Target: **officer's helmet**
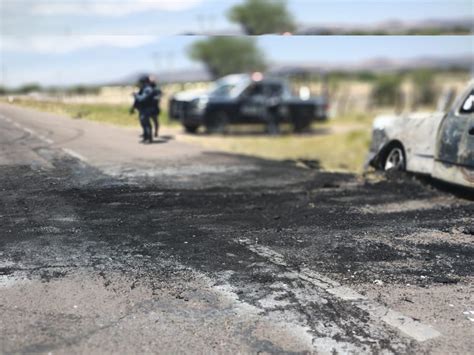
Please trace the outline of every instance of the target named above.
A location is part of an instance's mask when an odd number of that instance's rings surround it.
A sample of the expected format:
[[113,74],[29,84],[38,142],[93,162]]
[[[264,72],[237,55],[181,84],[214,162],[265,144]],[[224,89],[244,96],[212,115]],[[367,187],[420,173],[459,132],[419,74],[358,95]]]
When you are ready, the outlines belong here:
[[144,86],[145,85],[150,84],[150,77],[148,75],[144,75],[139,78],[138,83],[140,86]]

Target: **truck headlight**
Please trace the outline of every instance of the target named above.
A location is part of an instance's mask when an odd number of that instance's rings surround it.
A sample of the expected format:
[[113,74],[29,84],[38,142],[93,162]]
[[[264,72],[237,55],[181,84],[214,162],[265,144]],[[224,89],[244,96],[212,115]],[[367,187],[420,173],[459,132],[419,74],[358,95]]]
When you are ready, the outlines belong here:
[[193,106],[192,111],[196,114],[201,114],[205,111],[208,101],[208,99],[206,98],[200,98],[193,101]]
[[198,110],[203,111],[204,111],[207,105],[208,101],[208,99],[206,98],[202,98],[200,99],[199,99],[197,107],[198,107]]

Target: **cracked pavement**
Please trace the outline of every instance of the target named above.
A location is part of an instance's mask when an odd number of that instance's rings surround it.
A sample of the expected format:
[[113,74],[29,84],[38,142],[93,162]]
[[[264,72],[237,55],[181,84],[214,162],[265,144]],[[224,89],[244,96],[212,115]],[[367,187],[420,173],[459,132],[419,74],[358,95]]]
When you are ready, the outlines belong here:
[[237,353],[388,353],[467,354],[473,350],[473,236],[474,226],[472,194],[409,176],[393,176],[387,179],[303,169],[290,162],[276,162],[202,150],[169,137],[163,145],[139,146],[136,131],[65,118],[0,104],[0,353]]

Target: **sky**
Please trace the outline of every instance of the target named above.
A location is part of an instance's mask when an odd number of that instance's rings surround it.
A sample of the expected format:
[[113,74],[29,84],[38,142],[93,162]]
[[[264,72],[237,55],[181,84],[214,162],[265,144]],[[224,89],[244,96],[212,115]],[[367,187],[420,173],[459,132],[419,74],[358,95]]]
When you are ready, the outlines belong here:
[[[195,68],[198,64],[190,62],[187,58],[187,48],[197,37],[171,35],[183,33],[219,30],[237,30],[238,27],[228,22],[225,16],[228,9],[243,0],[0,0],[0,85],[16,86],[35,81],[44,85],[66,85],[116,80],[139,71],[161,71],[165,69]],[[472,37],[389,37],[343,37],[335,38],[313,37],[294,37],[286,38],[269,36],[258,39],[259,44],[267,53],[272,62],[346,61],[367,59],[371,57],[413,57],[427,55],[443,56],[473,53]],[[349,24],[374,23],[390,20],[413,21],[427,19],[448,19],[474,16],[473,2],[461,0],[373,0],[358,1],[340,0],[289,0],[288,5],[299,24]]]

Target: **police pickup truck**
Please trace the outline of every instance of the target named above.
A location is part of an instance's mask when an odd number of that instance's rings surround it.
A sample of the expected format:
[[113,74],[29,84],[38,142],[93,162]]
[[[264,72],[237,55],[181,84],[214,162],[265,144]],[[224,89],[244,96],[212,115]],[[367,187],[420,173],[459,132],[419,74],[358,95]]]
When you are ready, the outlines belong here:
[[291,123],[295,131],[302,131],[310,127],[311,123],[315,121],[323,121],[327,119],[327,101],[321,97],[309,98],[305,100],[293,96],[286,81],[278,78],[267,78],[258,72],[253,74],[235,74],[224,77],[216,81],[211,89],[205,93],[187,92],[178,93],[171,98],[169,104],[169,113],[171,118],[180,121],[188,133],[195,133],[201,126],[205,127],[207,132],[213,132],[224,133],[230,124],[249,124],[262,123],[277,131],[280,123]]

